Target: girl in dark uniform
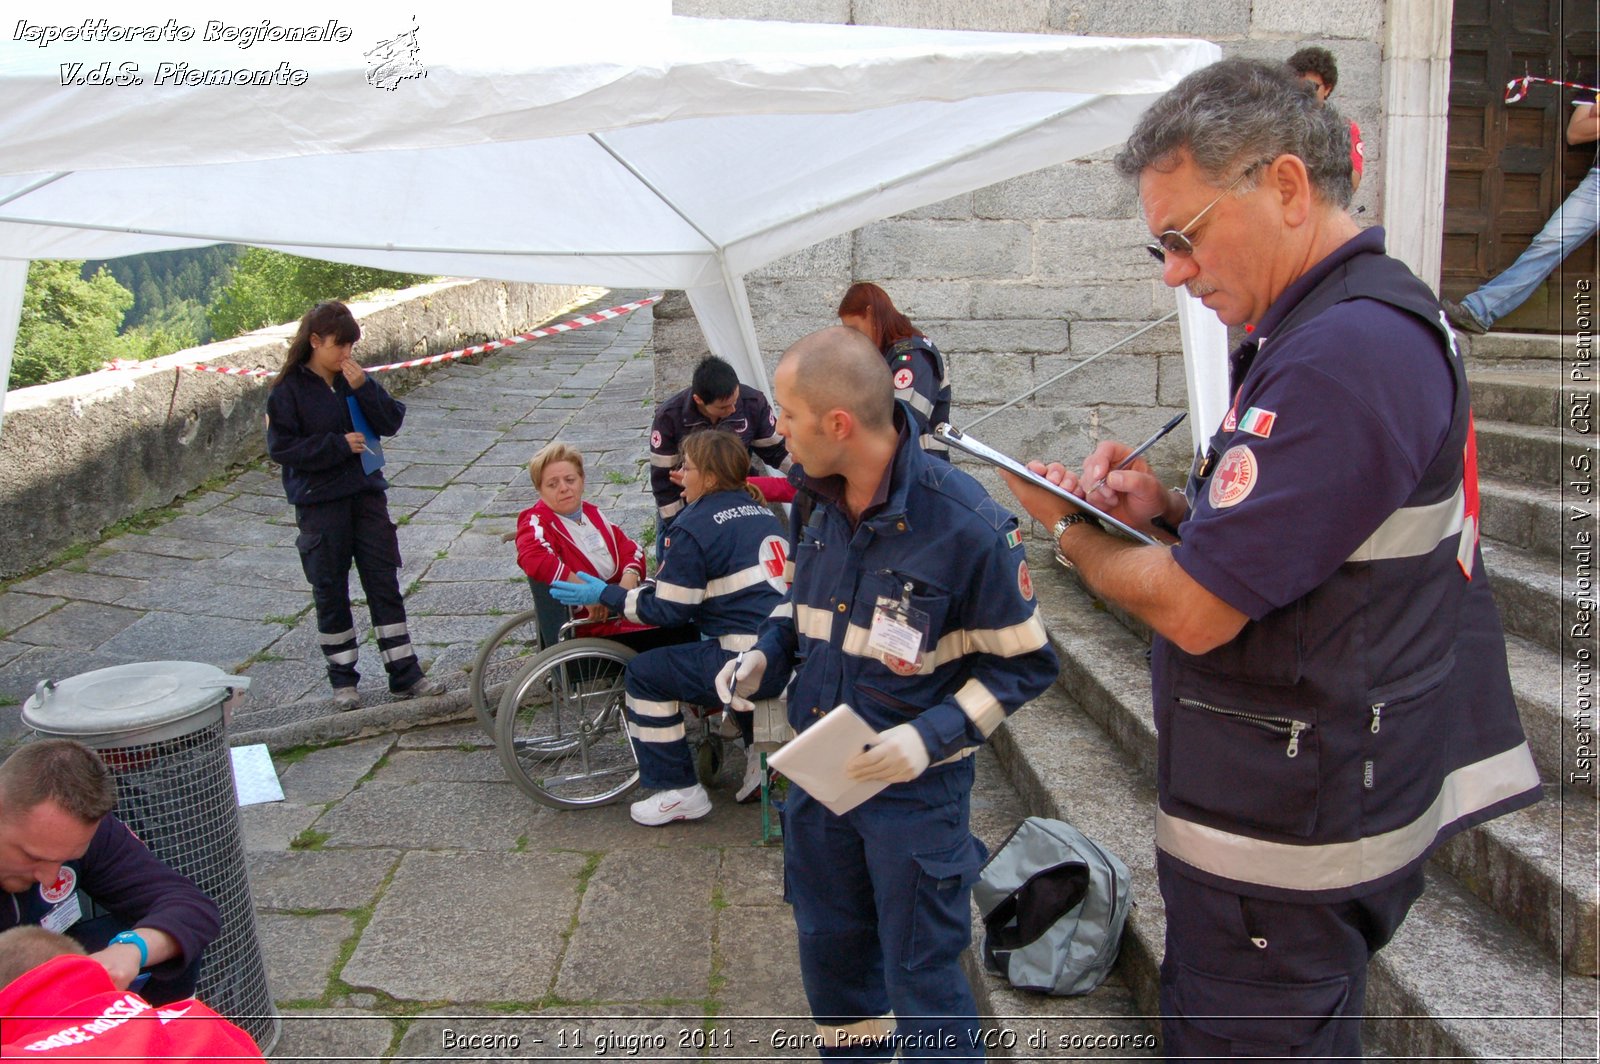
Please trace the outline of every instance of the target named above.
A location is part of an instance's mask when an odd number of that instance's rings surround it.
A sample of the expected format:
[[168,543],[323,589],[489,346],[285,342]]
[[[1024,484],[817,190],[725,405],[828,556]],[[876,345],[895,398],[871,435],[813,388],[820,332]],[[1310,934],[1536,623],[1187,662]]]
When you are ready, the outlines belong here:
[[895,306],[882,288],[872,282],[857,282],[848,288],[837,309],[841,324],[862,333],[877,346],[889,365],[897,398],[911,405],[923,450],[948,459],[948,448],[931,435],[932,428],[949,421],[951,393],[947,363],[937,347]]
[[353,561],[367,598],[377,644],[393,694],[406,698],[441,694],[444,686],[425,677],[411,644],[397,574],[401,562],[395,526],[388,514],[381,455],[375,448],[377,436],[393,436],[401,427],[405,410],[350,355],[361,329],[345,304],[331,300],[317,305],[302,318],[284,364],[268,395],[268,454],[280,465],[288,501],[294,505],[300,534],[295,542],[316,604],[319,637],[336,703],[346,710],[358,706],[358,642],[348,592],[348,575]]

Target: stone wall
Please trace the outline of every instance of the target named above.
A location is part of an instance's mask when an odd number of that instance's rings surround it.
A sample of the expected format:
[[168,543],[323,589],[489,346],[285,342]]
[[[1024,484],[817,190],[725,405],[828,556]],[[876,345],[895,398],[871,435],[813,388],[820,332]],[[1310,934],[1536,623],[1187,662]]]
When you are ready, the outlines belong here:
[[[1175,307],[1142,246],[1148,239],[1133,190],[1113,170],[1108,153],[1027,175],[870,225],[782,260],[746,278],[756,328],[769,369],[783,349],[806,332],[836,322],[832,311],[849,282],[875,280],[951,359],[955,422],[965,424]],[[1376,224],[1382,199],[1382,45],[1386,0],[1175,0],[1155,6],[1064,0],[674,0],[675,14],[698,16],[1116,36],[1205,36],[1229,54],[1281,61],[1304,44],[1328,46],[1339,62],[1340,80],[1332,101],[1362,126],[1367,152],[1365,178],[1355,200],[1363,224]],[[1142,439],[1187,402],[1177,325],[1168,323],[987,422],[975,433],[983,440],[1026,455],[1080,460],[1099,438]],[[657,307],[657,395],[681,390],[705,345],[684,298]],[[1153,454],[1159,471],[1175,478],[1187,467],[1188,435],[1179,431]]]
[[[138,512],[167,504],[229,468],[263,456],[266,387],[260,379],[178,369],[198,363],[277,369],[295,327],[287,324],[143,363],[137,369],[101,372],[7,393],[0,439],[0,541],[7,546],[0,559],[0,578],[15,576],[44,562],[60,550]],[[363,364],[380,364],[437,353],[527,330],[598,292],[578,287],[456,280],[426,285],[351,306],[364,331],[356,352]],[[403,392],[426,368],[387,373],[383,382],[390,391]]]

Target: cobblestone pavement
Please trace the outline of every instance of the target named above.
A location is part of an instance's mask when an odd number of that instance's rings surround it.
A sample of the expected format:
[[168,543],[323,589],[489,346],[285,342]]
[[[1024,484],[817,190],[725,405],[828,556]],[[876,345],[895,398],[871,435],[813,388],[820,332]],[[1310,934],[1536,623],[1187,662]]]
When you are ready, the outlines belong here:
[[[620,318],[495,352],[480,364],[450,363],[438,367],[403,397],[408,410],[401,434],[385,444],[390,513],[400,526],[401,574],[413,641],[431,674],[459,693],[477,645],[509,614],[529,608],[531,600],[512,545],[500,539],[537,497],[524,467],[535,450],[559,435],[586,455],[587,497],[636,534],[653,520],[646,468],[648,427],[653,413],[651,313],[648,307]],[[293,545],[296,531],[276,467],[264,462],[217,488],[179,503],[164,524],[103,541],[78,558],[0,592],[0,751],[21,737],[20,706],[38,683],[125,662],[176,659],[207,662],[252,677],[251,691],[232,727],[238,733],[335,714],[317,640],[310,592]],[[364,706],[391,700],[375,648],[367,634],[360,683]],[[631,301],[649,293],[615,290],[585,310]],[[360,585],[351,573],[358,631],[369,632]]]
[[[496,353],[483,363],[440,366],[406,395],[406,427],[386,448],[412,634],[426,665],[452,690],[445,699],[393,704],[369,644],[361,689],[370,709],[338,714],[329,698],[307,589],[293,545],[295,528],[275,470],[264,465],[180,504],[170,522],[103,542],[79,558],[0,592],[0,749],[21,737],[20,704],[38,680],[135,660],[196,659],[249,675],[254,683],[231,728],[271,741],[287,800],[241,809],[253,896],[271,990],[285,1020],[274,1059],[400,1060],[568,1057],[763,1059],[815,1056],[798,970],[793,920],[782,900],[782,852],[760,846],[759,807],[732,803],[743,755],[730,754],[705,820],[650,830],[631,823],[624,804],[562,813],[535,805],[509,782],[475,721],[421,727],[409,706],[442,701],[445,716],[465,709],[463,666],[505,615],[528,608],[529,594],[504,534],[535,497],[523,466],[535,450],[557,435],[586,452],[589,497],[631,531],[653,523],[644,462],[653,402],[649,310]],[[1000,1018],[996,1031],[1148,1036],[1126,986],[1117,977],[1089,998],[1047,1000],[1049,1017]],[[992,755],[983,750],[973,804],[973,829],[993,847],[1025,812]],[[993,1055],[1071,1060],[1075,1055],[1019,1047]],[[622,303],[646,293],[613,291],[597,307]]]

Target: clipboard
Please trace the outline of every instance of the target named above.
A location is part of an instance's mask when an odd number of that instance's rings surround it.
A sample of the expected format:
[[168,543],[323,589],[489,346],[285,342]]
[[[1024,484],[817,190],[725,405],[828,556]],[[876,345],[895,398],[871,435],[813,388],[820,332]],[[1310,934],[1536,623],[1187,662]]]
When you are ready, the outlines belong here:
[[933,434],[935,438],[1004,470],[1071,503],[1079,509],[1096,517],[1106,525],[1117,529],[1132,538],[1147,545],[1159,545],[1157,540],[1105,512],[1092,504],[1042,477],[1011,457],[982,443],[946,422],[934,427]]
[[354,395],[348,395],[346,400],[354,429],[362,434],[366,442],[366,449],[360,456],[364,473],[369,475],[383,467],[386,461],[378,435],[371,427],[360,407],[358,400]]

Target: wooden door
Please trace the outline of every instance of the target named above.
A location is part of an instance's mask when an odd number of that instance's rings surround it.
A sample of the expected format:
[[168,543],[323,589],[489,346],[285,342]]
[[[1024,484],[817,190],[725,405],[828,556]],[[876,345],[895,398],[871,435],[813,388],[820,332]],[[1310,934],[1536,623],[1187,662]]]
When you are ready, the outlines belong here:
[[[1595,85],[1597,9],[1594,0],[1455,0],[1453,26],[1441,294],[1457,300],[1510,265],[1594,163],[1596,144],[1570,149],[1564,141],[1574,90],[1535,83],[1520,103],[1504,103],[1505,84],[1524,73]],[[1596,275],[1595,241],[1576,250],[1518,310],[1496,322],[1497,331],[1569,332],[1573,329],[1571,299],[1577,277]]]

